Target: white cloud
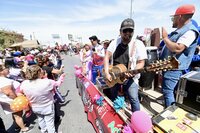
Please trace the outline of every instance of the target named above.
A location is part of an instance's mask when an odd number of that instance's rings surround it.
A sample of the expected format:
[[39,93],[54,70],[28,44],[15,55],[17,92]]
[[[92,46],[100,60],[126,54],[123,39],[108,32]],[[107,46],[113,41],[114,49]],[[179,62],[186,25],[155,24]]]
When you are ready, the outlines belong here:
[[[102,40],[115,38],[119,33],[119,29],[121,21],[126,18],[130,16],[130,0],[104,1],[96,1],[92,3],[91,1],[80,1],[83,3],[71,6],[66,3],[59,3],[59,6],[57,7],[53,5],[46,5],[49,3],[43,3],[39,4],[36,2],[30,4],[18,2],[10,2],[10,4],[18,6],[27,6],[27,8],[31,8],[31,6],[36,9],[32,12],[22,12],[19,10],[10,11],[7,16],[5,14],[7,13],[0,10],[1,17],[0,26],[7,29],[11,29],[24,34],[28,38],[34,32],[37,38],[42,41],[52,40],[51,33],[60,34],[63,40],[67,40],[67,35],[68,33],[72,34],[76,36],[81,36],[84,42],[89,41],[88,37],[95,34]],[[189,2],[186,0],[167,0],[163,1],[159,0],[133,0],[133,12],[134,10],[133,18],[136,23],[136,29],[135,34],[142,34],[144,29],[144,28],[148,27],[152,28],[164,26],[171,32],[171,21],[169,15],[171,15],[179,5]],[[191,3],[196,3],[197,12],[194,16],[195,20],[200,20],[200,16],[199,12],[200,8],[199,3],[197,6],[198,0],[190,0]],[[36,11],[42,7],[42,10]]]

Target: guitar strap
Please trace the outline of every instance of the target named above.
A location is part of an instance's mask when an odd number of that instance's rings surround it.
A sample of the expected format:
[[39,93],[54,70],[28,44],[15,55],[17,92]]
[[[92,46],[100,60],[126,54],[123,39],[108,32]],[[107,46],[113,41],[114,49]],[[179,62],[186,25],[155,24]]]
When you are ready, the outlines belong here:
[[129,59],[128,68],[128,72],[131,68],[131,65],[134,60],[132,60],[136,57],[134,57],[135,53],[135,41],[132,42],[134,43],[130,43],[129,46],[129,50],[132,50],[130,51],[129,52]]

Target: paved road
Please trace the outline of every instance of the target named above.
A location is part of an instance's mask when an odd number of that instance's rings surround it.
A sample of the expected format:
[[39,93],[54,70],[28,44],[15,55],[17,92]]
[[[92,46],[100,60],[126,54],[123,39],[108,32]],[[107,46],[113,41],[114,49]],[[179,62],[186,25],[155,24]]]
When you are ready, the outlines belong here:
[[[59,113],[62,117],[62,121],[58,125],[58,131],[62,131],[62,133],[95,133],[94,129],[91,124],[87,121],[87,117],[84,111],[83,105],[80,96],[78,95],[78,91],[76,88],[74,73],[74,68],[72,67],[76,64],[79,64],[79,60],[77,55],[73,56],[70,56],[66,55],[68,56],[63,56],[64,60],[63,59],[63,63],[65,66],[65,71],[67,75],[63,84],[60,90],[64,96],[65,94],[66,96],[66,103],[60,107],[60,109]],[[0,114],[9,133],[13,133],[17,132],[12,129],[14,129],[12,117],[11,115],[5,115],[0,107]],[[32,115],[31,119],[26,119],[26,121],[31,122],[30,126],[33,126],[33,129],[29,132],[32,133],[40,133],[40,131],[38,128],[37,120]]]

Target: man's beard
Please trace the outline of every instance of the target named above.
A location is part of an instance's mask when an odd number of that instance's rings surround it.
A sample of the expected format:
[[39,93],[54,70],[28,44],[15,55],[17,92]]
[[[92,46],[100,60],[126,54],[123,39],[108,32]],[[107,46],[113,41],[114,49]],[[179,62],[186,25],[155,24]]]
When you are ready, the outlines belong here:
[[173,23],[172,26],[172,28],[177,28],[177,24],[175,23]]
[[131,41],[132,37],[132,35],[124,35],[123,37],[123,41],[127,43],[129,43]]

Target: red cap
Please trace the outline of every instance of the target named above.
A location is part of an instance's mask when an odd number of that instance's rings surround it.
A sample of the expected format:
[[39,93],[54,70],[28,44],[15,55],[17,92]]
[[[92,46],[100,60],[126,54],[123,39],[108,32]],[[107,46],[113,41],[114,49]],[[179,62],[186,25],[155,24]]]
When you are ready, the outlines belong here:
[[174,15],[181,15],[190,14],[194,14],[195,10],[195,6],[190,4],[185,4],[187,5],[183,5],[177,8],[176,11]]

